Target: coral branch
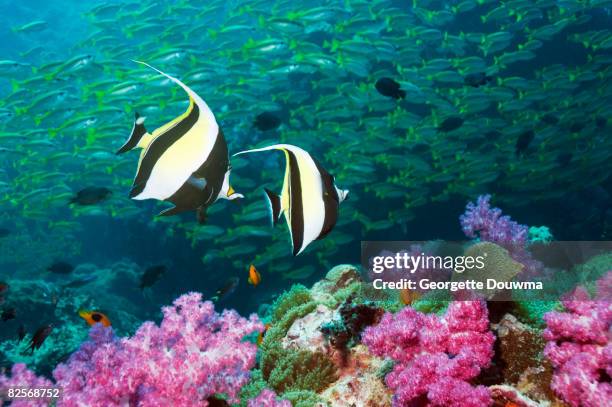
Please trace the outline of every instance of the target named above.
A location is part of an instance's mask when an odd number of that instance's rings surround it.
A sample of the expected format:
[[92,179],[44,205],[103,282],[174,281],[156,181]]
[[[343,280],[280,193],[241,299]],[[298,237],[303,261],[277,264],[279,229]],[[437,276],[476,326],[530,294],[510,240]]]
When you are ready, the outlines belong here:
[[[162,309],[164,317],[159,327],[152,322],[144,322],[133,337],[127,338],[116,338],[111,329],[97,323],[90,331],[90,341],[85,342],[70,358],[67,363],[58,365],[54,371],[57,386],[63,388],[63,394],[57,406],[121,406],[125,405],[162,406],[174,405],[189,406],[206,406],[208,398],[216,394],[225,394],[231,403],[238,402],[238,393],[243,385],[249,380],[250,370],[255,364],[256,345],[243,341],[244,336],[264,329],[255,314],[248,320],[239,316],[235,311],[225,311],[221,314],[216,313],[211,302],[202,302],[200,293],[189,293],[176,299],[173,305]],[[12,380],[38,380],[31,377],[17,364],[13,369],[13,379],[0,377],[0,383],[8,383]]]
[[612,303],[609,296],[612,279],[612,270],[598,282],[598,293],[592,300],[584,287],[579,287],[563,302],[566,312],[548,312],[544,317],[547,327],[543,336],[548,342],[544,351],[545,356],[550,360],[555,368],[551,387],[557,395],[572,406],[599,407],[612,401],[612,385],[609,380],[612,375],[612,345],[610,335],[612,323]]
[[478,301],[457,301],[450,304],[444,317],[423,314],[407,307],[396,314],[386,313],[377,326],[367,328],[363,334],[363,342],[375,355],[392,358],[396,363],[392,371],[386,377],[387,386],[394,391],[394,406],[402,406],[427,401],[436,406],[486,406],[492,402],[488,390],[484,386],[473,387],[467,382],[479,374],[480,370],[489,364],[493,354],[494,335],[488,330],[488,318],[485,304]]

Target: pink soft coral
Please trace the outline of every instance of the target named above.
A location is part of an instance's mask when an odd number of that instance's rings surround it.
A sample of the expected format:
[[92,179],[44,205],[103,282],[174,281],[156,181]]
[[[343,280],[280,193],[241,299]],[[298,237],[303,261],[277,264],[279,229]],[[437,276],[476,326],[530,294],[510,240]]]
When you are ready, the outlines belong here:
[[217,315],[211,302],[202,302],[200,293],[190,293],[177,298],[172,306],[162,308],[164,319],[159,326],[146,321],[131,338],[116,338],[110,329],[97,324],[90,331],[91,340],[83,344],[79,350],[72,355],[66,364],[61,364],[53,371],[57,386],[63,388],[63,394],[57,406],[77,406],[106,407],[132,405],[148,407],[178,405],[187,407],[208,405],[207,399],[216,394],[227,394],[229,402],[236,403],[239,390],[249,379],[249,370],[255,365],[256,345],[243,341],[244,336],[264,329],[254,314],[249,320],[240,317],[233,309]]
[[291,402],[287,400],[278,400],[275,392],[269,389],[264,389],[257,397],[248,401],[247,407],[291,407]]
[[[29,389],[45,387],[49,388],[53,387],[53,383],[48,379],[36,376],[36,374],[28,369],[25,364],[17,363],[11,368],[11,377],[0,375],[0,397],[4,390],[10,388],[29,388]],[[40,407],[47,406],[49,403],[43,400],[17,400],[12,402],[11,407]],[[3,401],[1,397],[0,398],[0,403]]]
[[404,406],[419,402],[429,406],[449,406],[480,407],[490,405],[492,401],[486,387],[481,386],[473,387],[467,382],[479,374],[481,369],[488,366],[493,355],[494,336],[488,329],[488,318],[486,305],[479,301],[457,301],[450,304],[445,315],[441,317],[431,314],[421,314],[408,306],[396,314],[386,313],[379,324],[364,331],[363,342],[375,355],[392,358],[396,363],[392,371],[386,377],[386,384],[395,392],[393,402],[394,406]]
[[592,300],[584,287],[579,287],[566,299],[562,302],[567,312],[551,312],[544,315],[547,326],[543,336],[548,342],[544,351],[545,356],[551,361],[555,369],[551,387],[557,395],[572,406],[597,407],[612,406],[612,385],[609,378],[612,377],[612,345],[611,341],[612,311],[612,303],[609,296],[612,285],[612,270],[598,282],[598,294]]

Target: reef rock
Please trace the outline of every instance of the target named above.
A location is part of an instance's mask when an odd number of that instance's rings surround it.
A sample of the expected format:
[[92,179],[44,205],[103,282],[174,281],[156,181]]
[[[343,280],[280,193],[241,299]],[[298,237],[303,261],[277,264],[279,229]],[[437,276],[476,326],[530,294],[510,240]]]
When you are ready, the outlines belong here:
[[319,395],[330,405],[336,407],[349,407],[353,406],[374,407],[382,407],[391,406],[391,393],[386,387],[380,377],[379,372],[384,369],[385,363],[382,359],[376,357],[371,354],[364,345],[358,345],[352,349],[346,361],[346,365],[339,370],[339,379],[323,392]]
[[520,393],[517,389],[512,386],[506,385],[496,385],[488,387],[495,404],[493,406],[506,406],[510,405],[518,407],[540,407],[543,405],[534,401]]
[[289,329],[286,335],[281,342],[283,348],[288,349],[295,349],[308,350],[312,352],[329,352],[329,345],[321,331],[321,327],[330,321],[334,319],[335,312],[324,305],[318,305],[314,311],[301,318],[295,320]]
[[506,314],[499,322],[493,326],[499,342],[499,353],[495,356],[503,361],[503,375],[506,383],[516,384],[523,372],[529,368],[540,366],[542,364],[540,355],[544,347],[544,343],[540,331],[520,322],[517,318],[510,314]]
[[331,269],[327,274],[325,278],[314,284],[311,290],[311,293],[313,300],[322,303],[334,302],[334,294],[343,289],[347,288],[353,284],[358,283],[362,281],[359,271],[353,265],[339,265]]

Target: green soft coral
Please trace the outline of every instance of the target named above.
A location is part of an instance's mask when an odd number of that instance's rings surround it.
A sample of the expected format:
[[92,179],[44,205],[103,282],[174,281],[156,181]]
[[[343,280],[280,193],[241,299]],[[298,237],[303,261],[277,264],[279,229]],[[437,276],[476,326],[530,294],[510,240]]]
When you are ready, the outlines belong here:
[[323,400],[314,392],[306,390],[298,390],[294,391],[290,391],[283,393],[283,399],[289,400],[293,407],[311,407],[316,405],[327,406],[329,405],[327,403],[323,404]]
[[337,374],[335,366],[328,356],[322,353],[316,353],[304,350],[285,349],[281,346],[281,342],[294,322],[314,311],[318,305],[313,299],[308,289],[301,285],[294,285],[290,290],[284,293],[274,302],[271,314],[271,326],[266,333],[260,347],[259,363],[261,371],[255,375],[247,387],[249,391],[255,392],[265,387],[273,388],[282,398],[289,398],[286,394],[291,393],[297,401],[293,402],[293,406],[312,406],[313,394],[317,398],[316,393],[324,389],[336,380]]
[[331,360],[327,355],[320,352],[312,352],[304,350],[297,350],[283,349],[279,345],[268,351],[274,356],[275,364],[270,364],[262,365],[262,372],[268,383],[272,389],[281,394],[287,391],[293,391],[308,390],[316,393],[322,391],[337,379],[337,374],[335,366]]
[[262,390],[266,389],[268,385],[264,379],[261,370],[257,369],[253,369],[251,373],[250,381],[246,385],[242,387],[240,394],[240,398],[241,402],[237,405],[241,407],[246,407],[249,399],[255,398],[260,394]]
[[563,307],[559,301],[553,301],[536,300],[532,301],[517,301],[515,304],[515,308],[517,312],[517,317],[523,322],[536,327],[544,327],[543,315],[548,312],[553,311],[560,311]]
[[308,303],[312,301],[312,297],[309,290],[304,286],[300,284],[294,284],[290,290],[280,295],[273,305],[272,320],[275,322],[282,320],[287,312],[293,308]]

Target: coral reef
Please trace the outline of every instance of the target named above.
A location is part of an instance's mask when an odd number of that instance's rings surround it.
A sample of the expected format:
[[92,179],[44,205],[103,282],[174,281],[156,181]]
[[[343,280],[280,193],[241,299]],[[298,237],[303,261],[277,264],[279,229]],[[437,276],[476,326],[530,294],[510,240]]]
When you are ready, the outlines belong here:
[[610,295],[612,288],[612,271],[609,271],[597,284],[599,290],[593,299],[584,287],[578,287],[562,302],[566,312],[550,312],[544,316],[547,327],[544,332],[544,338],[548,341],[544,351],[545,356],[551,361],[555,369],[551,386],[557,395],[572,406],[600,407],[605,403],[612,403],[612,385],[610,381],[612,374],[612,344],[610,340],[612,321],[612,303]]
[[527,397],[522,394],[515,388],[511,386],[507,385],[494,385],[489,387],[490,392],[492,397],[498,405],[509,406],[507,405],[518,407],[537,407],[541,406],[541,404]]
[[334,268],[309,290],[297,284],[277,299],[270,314],[271,326],[266,334],[260,347],[260,370],[253,373],[253,380],[245,386],[242,397],[252,397],[264,388],[272,388],[284,399],[290,400],[294,406],[307,407],[332,405],[337,406],[363,405],[374,406],[390,406],[390,396],[378,373],[384,361],[369,353],[366,347],[358,345],[361,331],[367,326],[377,321],[383,311],[363,298],[363,284],[357,268],[344,264]]
[[535,275],[541,267],[540,263],[532,258],[531,254],[527,250],[529,228],[514,221],[508,215],[502,215],[502,211],[498,208],[491,208],[490,202],[491,196],[488,195],[479,196],[476,203],[470,202],[467,204],[465,213],[459,217],[462,230],[466,236],[473,239],[477,238],[482,241],[491,242],[496,244],[508,250],[514,260],[523,265],[524,274],[531,276]]
[[[50,387],[54,384],[51,381],[43,377],[39,377],[33,372],[27,368],[25,364],[21,363],[17,363],[12,366],[10,377],[0,373],[0,403],[3,401],[1,397],[3,396],[2,390],[11,387],[33,388]],[[33,400],[17,400],[12,402],[11,407],[43,407],[48,405],[47,401],[41,400],[37,401]]]
[[[6,306],[14,307],[17,311],[17,318],[3,323],[0,332],[0,354],[6,358],[5,362],[0,361],[0,365],[19,363],[24,363],[36,373],[49,376],[57,364],[65,360],[87,338],[88,326],[78,315],[78,309],[109,310],[108,314],[113,324],[113,331],[121,336],[135,332],[142,320],[152,317],[143,305],[137,299],[144,299],[137,286],[140,267],[134,263],[121,261],[105,266],[99,266],[87,263],[77,265],[70,275],[50,275],[44,281],[40,279],[8,279],[10,290],[6,297],[7,301]],[[36,352],[31,354],[27,349],[31,334],[43,324],[54,323],[54,331]],[[17,332],[22,324],[28,335],[19,342]],[[75,282],[87,282],[82,285],[70,284]]]
[[541,332],[518,321],[517,318],[510,314],[506,314],[499,323],[494,326],[499,345],[496,353],[496,357],[503,362],[503,376],[506,383],[517,383],[522,373],[529,368],[536,367],[541,364],[540,355],[544,347],[544,341],[541,336]]
[[548,243],[553,240],[553,236],[549,228],[545,226],[536,227],[531,225],[528,230],[528,239],[530,243]]
[[[322,334],[308,321],[300,321],[300,318],[310,315],[309,321],[314,319],[316,325],[317,308],[320,314],[326,312],[326,307],[313,301],[310,291],[306,287],[299,285],[294,285],[289,291],[281,295],[274,304],[271,314],[271,326],[268,330],[260,347],[261,353],[259,363],[262,378],[267,386],[279,393],[285,399],[285,392],[297,392],[306,391],[316,393],[321,391],[336,379],[335,367],[328,355],[317,349],[315,345],[299,334],[287,335],[296,321],[303,326],[311,327],[305,332],[322,339]],[[301,344],[291,343],[292,339],[299,340]],[[300,346],[310,342],[309,346]]]
[[341,407],[359,406],[376,407],[385,407],[391,405],[391,395],[381,379],[380,372],[385,370],[386,366],[385,361],[378,358],[369,352],[366,346],[360,344],[350,349],[349,353],[346,357],[342,367],[338,369],[338,380],[331,385],[321,393],[321,398],[326,401],[329,405]]
[[387,313],[377,326],[367,328],[363,334],[363,342],[375,355],[392,358],[396,363],[393,369],[385,378],[388,387],[394,391],[393,406],[398,406],[427,401],[434,405],[443,406],[481,406],[490,404],[490,394],[485,386],[472,387],[469,381],[480,373],[481,369],[488,366],[493,355],[494,336],[488,329],[487,309],[484,303],[477,301],[458,301],[450,304],[444,316],[426,315],[407,307],[395,315]]
[[[482,269],[475,268],[467,270],[462,273],[453,273],[452,280],[457,281],[475,280],[476,281],[485,281],[487,277],[495,276],[497,281],[510,281],[523,270],[523,265],[515,261],[506,249],[492,242],[484,241],[471,245],[465,250],[464,255],[475,258],[481,256],[487,259]],[[498,290],[492,290],[484,289],[473,292],[484,296],[484,298],[489,299],[496,295]]]
[[225,394],[229,402],[237,402],[240,389],[249,379],[250,371],[255,363],[256,346],[243,340],[244,336],[264,329],[254,314],[249,320],[240,317],[234,310],[216,314],[212,302],[202,302],[200,293],[188,293],[176,299],[172,305],[162,309],[164,318],[159,327],[151,322],[145,322],[131,338],[117,338],[111,329],[97,324],[90,331],[91,340],[86,342],[70,358],[67,363],[58,365],[53,374],[57,385],[63,389],[62,399],[58,402],[58,406],[75,406],[79,405],[110,406],[132,403],[152,406],[176,404],[184,406],[200,406],[208,404],[206,399],[217,394]]
[[[135,404],[146,406],[179,405],[261,407],[323,407],[456,406],[533,407],[602,406],[611,399],[612,348],[610,344],[612,271],[598,282],[596,296],[590,297],[588,289],[580,287],[561,302],[475,301],[450,301],[427,294],[406,307],[398,300],[396,293],[370,293],[355,266],[343,265],[334,268],[310,289],[298,284],[278,297],[263,317],[269,327],[259,342],[259,349],[250,341],[265,328],[256,316],[246,319],[231,311],[215,312],[211,302],[203,302],[200,294],[192,293],[181,296],[171,306],[162,308],[164,318],[159,325],[145,321],[132,337],[118,337],[114,329],[96,325],[90,329],[90,339],[53,371],[53,381],[37,375],[23,364],[14,364],[9,374],[0,374],[0,387],[11,385],[57,385],[64,389],[63,398],[56,403],[58,407],[83,405],[104,406]],[[498,250],[501,259],[514,266],[517,261],[508,258],[509,251],[496,243],[481,241],[469,247]],[[566,309],[545,313],[546,330],[540,329],[537,316],[560,304]],[[26,404],[15,402],[14,406],[44,406],[46,402]],[[71,303],[57,305],[70,310]]]
[[368,304],[353,304],[354,296],[350,296],[342,305],[338,310],[340,318],[325,325],[321,328],[321,332],[329,339],[331,345],[342,352],[346,352],[347,348],[355,346],[360,340],[363,329],[378,322],[383,313],[383,309],[374,307]]
[[291,407],[291,402],[287,400],[278,400],[275,392],[268,389],[264,389],[256,398],[249,400],[247,406],[250,407]]
[[466,236],[472,238],[480,238],[480,240],[487,241],[503,245],[509,244],[526,245],[528,236],[528,227],[517,223],[511,220],[510,216],[502,216],[502,211],[498,208],[491,208],[490,203],[491,195],[484,195],[479,196],[476,203],[470,202],[467,204],[466,211],[460,218],[461,227]]

